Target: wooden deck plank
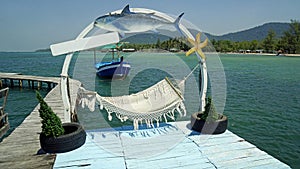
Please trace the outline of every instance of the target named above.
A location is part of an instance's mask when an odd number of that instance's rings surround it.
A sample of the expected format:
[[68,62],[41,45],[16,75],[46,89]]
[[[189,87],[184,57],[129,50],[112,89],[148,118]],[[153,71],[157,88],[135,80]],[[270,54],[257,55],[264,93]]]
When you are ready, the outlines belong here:
[[[156,152],[156,155],[153,157],[144,159],[144,158],[138,159],[140,158],[134,159],[127,159],[126,162],[128,168],[177,168],[200,168],[199,165],[203,168],[212,168],[213,166],[206,157],[202,155],[202,154],[198,149],[198,148],[193,142],[188,139],[186,139],[181,142],[168,151],[162,152]],[[142,150],[146,151],[151,150],[152,146],[151,144],[151,148],[145,149]]]
[[[98,138],[96,137],[91,137],[92,133],[88,133],[89,135],[86,140],[86,143],[81,147],[80,148],[70,152],[59,154],[59,158],[56,161],[54,168],[80,167],[84,167],[85,166],[89,168],[101,168],[105,169],[110,168],[126,168],[125,165],[124,157],[122,156],[109,153],[100,146],[93,140]],[[105,141],[108,141],[113,139],[109,139]],[[111,144],[115,144],[113,141]],[[118,145],[121,146],[121,144]]]
[[[61,158],[63,154],[59,154],[56,159],[59,164],[64,162],[76,166],[82,164],[86,156],[88,157],[90,153],[98,157],[103,157],[100,159],[94,159],[94,161],[89,158],[89,164],[98,167],[102,160],[110,159],[117,160],[123,165],[121,168],[132,169],[163,168],[167,169],[176,168],[193,168],[197,169],[204,168],[261,168],[290,168],[289,166],[276,159],[229,131],[219,135],[203,135],[192,132],[189,133],[187,129],[181,127],[186,127],[188,122],[180,122],[180,125],[176,125],[176,123],[169,123],[175,127],[164,129],[151,129],[135,131],[130,131],[119,128],[114,130],[102,129],[88,131],[88,137],[90,141],[77,151],[70,152],[65,154],[65,158]],[[105,167],[114,168],[114,164],[105,163]],[[177,136],[182,138],[182,140],[178,139],[175,143],[173,138]],[[63,166],[55,165],[58,168],[63,168]],[[166,132],[157,132],[160,130]],[[181,125],[182,123],[186,123],[185,125]]]
[[284,165],[281,164],[276,161],[273,160],[275,159],[269,156],[261,156],[257,157],[253,156],[254,157],[249,157],[236,159],[228,160],[229,161],[216,162],[215,165],[219,168],[248,168],[252,166],[258,167],[262,168],[260,167],[266,168],[266,166],[268,166],[275,165],[279,167],[281,165],[284,169]]
[[[47,154],[38,154],[39,149],[40,151],[39,134],[41,131],[41,121],[38,110],[39,106],[37,105],[31,113],[25,119],[20,126],[17,127],[8,137],[4,138],[0,145],[0,152],[6,152],[1,154],[0,161],[0,168],[36,168],[52,168],[55,160],[55,155]],[[63,109],[63,104],[61,100],[60,85],[56,85],[46,96],[45,99],[46,103],[49,100],[56,100],[58,101],[48,103],[52,108],[55,113],[64,121]],[[73,96],[77,96],[77,91],[71,90]],[[80,81],[71,82],[78,86],[80,85]],[[0,78],[4,75],[0,74]]]
[[[166,151],[171,150],[175,145],[176,147],[176,143],[181,142],[184,138],[184,136],[182,132],[176,132],[178,131],[172,132],[168,132],[168,134],[160,134],[152,135],[152,138],[149,132],[140,131],[142,132],[144,136],[140,135],[140,136],[131,137],[128,133],[123,133],[120,135],[122,141],[124,153],[125,153],[126,157],[131,158],[140,157],[141,155],[145,157],[146,156],[152,156],[152,154],[157,154],[157,152],[161,152],[162,150]],[[171,139],[173,143],[174,141],[174,144],[167,145],[167,144]],[[148,149],[149,145],[151,145],[152,149]],[[148,150],[147,152],[141,151],[139,150]]]

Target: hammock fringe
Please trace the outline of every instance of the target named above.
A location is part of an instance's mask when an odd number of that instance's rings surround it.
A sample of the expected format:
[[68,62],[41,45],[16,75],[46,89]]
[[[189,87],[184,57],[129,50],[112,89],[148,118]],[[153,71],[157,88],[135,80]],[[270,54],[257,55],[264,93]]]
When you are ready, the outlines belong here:
[[150,129],[155,127],[154,123],[156,122],[156,127],[159,127],[159,123],[163,121],[166,123],[168,122],[168,118],[175,121],[176,117],[175,112],[177,112],[180,117],[186,116],[186,112],[183,95],[181,91],[172,85],[172,83],[167,79],[165,79],[150,87],[143,91],[133,94],[125,96],[109,97],[103,97],[95,92],[88,91],[81,87],[78,94],[79,102],[83,108],[86,106],[91,110],[89,111],[94,111],[96,102],[97,101],[99,105],[99,109],[101,110],[105,109],[107,112],[109,122],[112,120],[112,113],[115,113],[116,117],[122,122],[129,120],[133,122],[134,129],[138,130],[140,124],[143,124],[143,121]]

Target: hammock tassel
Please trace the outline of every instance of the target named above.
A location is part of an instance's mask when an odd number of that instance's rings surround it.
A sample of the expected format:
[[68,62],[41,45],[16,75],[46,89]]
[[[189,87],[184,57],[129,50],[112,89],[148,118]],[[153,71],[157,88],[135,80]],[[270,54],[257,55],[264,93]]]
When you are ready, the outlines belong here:
[[133,122],[134,130],[138,130],[138,119],[133,119]]
[[180,110],[178,105],[176,108],[176,110],[180,115],[181,118],[183,116],[181,111]]
[[153,119],[151,119],[150,122],[151,127],[154,128]]
[[186,111],[185,105],[182,103],[180,103],[180,107],[182,111],[183,110],[184,113],[183,116],[186,116],[187,112]]
[[168,122],[166,116],[166,114],[163,114],[165,121],[166,124]]
[[104,106],[103,108],[103,104],[100,104],[99,106],[100,110],[103,110]]
[[111,113],[113,112],[107,111],[108,113],[108,120],[111,121],[112,121],[112,118]]
[[150,127],[150,123],[149,119],[146,119],[145,121],[148,128]]
[[174,112],[175,111],[169,111],[166,115],[174,121],[175,121]]

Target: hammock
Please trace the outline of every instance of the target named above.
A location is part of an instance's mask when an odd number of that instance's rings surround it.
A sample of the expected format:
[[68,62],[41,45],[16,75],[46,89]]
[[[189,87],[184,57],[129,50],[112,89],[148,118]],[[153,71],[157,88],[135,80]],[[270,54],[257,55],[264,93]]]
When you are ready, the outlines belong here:
[[175,111],[179,113],[180,116],[185,116],[186,112],[183,95],[184,83],[187,77],[191,75],[193,71],[198,67],[196,66],[188,76],[183,80],[178,84],[179,89],[173,85],[168,78],[163,79],[154,85],[144,90],[134,94],[122,96],[109,97],[105,97],[101,96],[95,92],[92,92],[80,87],[78,95],[79,102],[82,106],[83,109],[86,105],[90,110],[94,112],[96,100],[99,103],[101,111],[104,107],[108,114],[108,118],[111,122],[112,118],[112,113],[115,113],[117,118],[122,122],[129,120],[133,121],[133,125],[135,130],[137,130],[139,125],[143,123],[143,120],[147,125],[147,127],[154,127],[154,123],[156,122],[156,126],[159,127],[159,122],[163,121],[167,122],[168,117],[175,121]]

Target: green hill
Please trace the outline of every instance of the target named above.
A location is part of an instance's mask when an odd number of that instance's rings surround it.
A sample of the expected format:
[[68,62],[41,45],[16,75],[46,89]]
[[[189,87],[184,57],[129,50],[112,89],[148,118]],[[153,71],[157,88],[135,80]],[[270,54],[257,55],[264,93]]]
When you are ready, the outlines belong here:
[[240,41],[245,41],[260,40],[264,39],[267,35],[269,30],[273,30],[275,33],[277,38],[280,38],[284,33],[286,31],[290,28],[290,24],[288,23],[277,23],[273,22],[275,23],[268,23],[245,30],[237,32],[225,34],[220,36],[212,35],[208,33],[205,33],[207,37],[211,40],[213,39],[217,40],[221,40]]
[[[286,31],[290,28],[290,24],[288,23],[279,23],[271,22],[273,23],[268,23],[245,30],[232,33],[230,33],[218,36],[217,35],[213,35],[209,33],[205,33],[205,34],[211,41],[212,39],[219,40],[242,41],[248,41],[257,40],[259,41],[264,39],[267,35],[269,30],[273,30],[276,34],[276,38],[280,38],[284,33]],[[160,41],[164,41],[169,39],[170,37],[161,34],[151,33],[143,33],[132,36],[130,36],[124,40],[133,43],[145,43],[143,44],[156,43],[158,38]],[[194,33],[196,34],[193,30],[189,30]]]

